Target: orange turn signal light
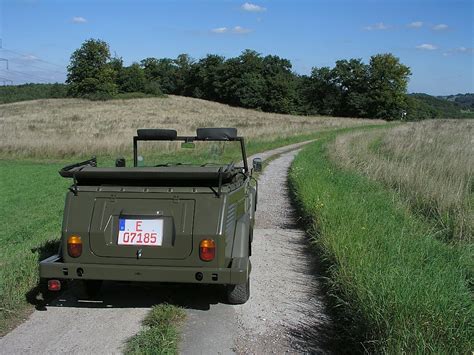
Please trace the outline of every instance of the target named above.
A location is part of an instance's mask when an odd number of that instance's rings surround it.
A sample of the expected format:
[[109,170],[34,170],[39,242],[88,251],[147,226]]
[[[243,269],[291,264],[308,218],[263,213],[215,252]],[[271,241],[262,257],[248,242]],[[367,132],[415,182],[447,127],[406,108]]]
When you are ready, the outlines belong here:
[[204,261],[211,261],[215,258],[216,250],[216,245],[213,239],[205,239],[200,242],[200,246],[199,251],[200,259]]
[[67,249],[69,256],[75,258],[79,257],[82,253],[82,241],[80,236],[76,235],[70,235],[67,241]]

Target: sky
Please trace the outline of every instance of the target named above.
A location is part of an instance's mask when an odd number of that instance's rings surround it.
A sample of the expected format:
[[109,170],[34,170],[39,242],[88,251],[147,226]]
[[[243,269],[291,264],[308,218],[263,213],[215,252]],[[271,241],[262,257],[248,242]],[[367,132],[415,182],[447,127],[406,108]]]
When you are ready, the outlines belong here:
[[185,1],[117,0],[0,0],[0,84],[35,82],[62,82],[66,79],[67,65],[71,55],[86,39],[97,38],[108,42],[113,55],[121,56],[127,65],[148,57],[173,58],[184,52],[197,59],[211,53],[230,57],[239,55],[244,49],[252,49],[264,55],[274,54],[291,60],[294,72],[310,75],[312,67],[333,66],[338,59],[360,58],[367,63],[374,54],[390,52],[399,57],[401,62],[411,68],[412,74],[408,88],[409,92],[423,92],[434,95],[446,95],[459,93],[474,92],[474,0],[295,0],[291,1],[271,0],[232,1],[228,0]]

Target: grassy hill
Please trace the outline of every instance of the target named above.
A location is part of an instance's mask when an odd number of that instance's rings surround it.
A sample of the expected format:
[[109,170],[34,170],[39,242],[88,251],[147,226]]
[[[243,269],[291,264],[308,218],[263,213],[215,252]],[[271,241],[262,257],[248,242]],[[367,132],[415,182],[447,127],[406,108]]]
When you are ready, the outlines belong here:
[[4,133],[0,145],[0,158],[22,157],[39,158],[52,158],[87,157],[91,155],[104,155],[131,154],[131,138],[136,132],[136,128],[173,128],[178,130],[180,134],[193,134],[198,127],[236,127],[241,135],[245,136],[251,142],[266,142],[324,130],[369,124],[375,124],[382,121],[358,119],[275,114],[240,108],[203,100],[179,96],[170,96],[166,98],[151,98],[124,100],[92,101],[76,99],[59,99],[39,100],[0,105],[0,129]]

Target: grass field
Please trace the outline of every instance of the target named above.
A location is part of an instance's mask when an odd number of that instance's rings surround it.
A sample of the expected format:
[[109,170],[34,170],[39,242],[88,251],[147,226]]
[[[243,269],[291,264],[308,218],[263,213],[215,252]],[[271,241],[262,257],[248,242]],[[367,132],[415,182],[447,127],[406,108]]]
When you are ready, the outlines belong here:
[[[5,139],[0,142],[0,193],[0,223],[6,227],[0,230],[0,334],[4,332],[30,309],[26,296],[35,286],[38,280],[37,264],[40,259],[55,252],[56,243],[60,234],[65,191],[71,182],[60,177],[57,172],[64,165],[85,156],[98,155],[100,163],[111,164],[113,156],[123,153],[131,155],[131,138],[139,127],[174,127],[185,133],[192,133],[195,128],[201,126],[238,126],[239,133],[248,135],[248,154],[314,138],[318,131],[354,125],[355,126],[380,123],[382,121],[273,115],[250,110],[246,110],[200,100],[177,97],[118,101],[94,102],[76,100],[49,100],[0,105],[0,131]],[[104,138],[106,134],[111,134],[111,138]]]
[[444,240],[472,242],[474,230],[474,120],[437,120],[408,124],[379,131],[362,131],[338,136],[330,149],[332,160],[345,168],[354,169],[396,190],[409,204],[415,213],[425,216],[435,222],[437,235]]
[[[349,137],[359,140],[370,157],[375,154],[371,149],[381,154],[390,143],[383,144],[384,134],[391,134],[387,141],[401,139],[400,143],[391,143],[398,147],[404,142],[403,134],[394,135],[407,129],[418,131],[418,127],[395,127],[388,131],[373,130],[339,135],[331,134],[306,148],[297,156],[290,173],[291,186],[306,220],[315,246],[328,264],[329,285],[335,306],[343,316],[355,342],[361,342],[364,350],[370,353],[414,353],[467,354],[473,350],[474,308],[472,297],[473,258],[472,244],[464,243],[447,244],[437,238],[438,224],[417,215],[407,203],[407,194],[387,188],[385,184],[370,179],[359,172],[376,168],[367,168],[373,158],[362,160],[357,164],[347,163],[349,152],[357,159],[361,156],[355,140],[353,149],[346,147],[342,155],[340,145]],[[405,148],[410,153],[413,141],[407,138]],[[436,160],[441,149],[433,152],[432,159]],[[405,185],[404,189],[409,190],[411,185]],[[451,141],[459,139],[455,135]],[[421,126],[426,131],[428,126]]]
[[92,155],[114,156],[118,154],[131,155],[131,137],[136,133],[136,128],[173,128],[179,130],[179,134],[194,134],[197,127],[236,127],[240,134],[252,141],[273,141],[279,138],[330,129],[357,126],[378,121],[346,118],[283,115],[236,108],[213,102],[177,96],[170,96],[166,98],[155,98],[128,100],[96,101],[95,102],[75,99],[40,100],[0,105],[0,130],[2,137],[0,144],[0,158],[22,157],[27,158],[53,158],[88,157]]

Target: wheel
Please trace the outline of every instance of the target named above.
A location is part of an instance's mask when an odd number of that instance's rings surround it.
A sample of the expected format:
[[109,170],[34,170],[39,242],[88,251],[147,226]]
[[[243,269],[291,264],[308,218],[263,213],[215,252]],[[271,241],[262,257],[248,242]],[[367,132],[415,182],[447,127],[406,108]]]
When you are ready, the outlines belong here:
[[49,291],[48,286],[48,280],[50,279],[41,278],[38,283],[37,287],[36,287],[27,293],[26,297],[29,302],[35,305],[37,310],[45,310],[45,306],[55,299],[62,292],[67,289],[68,285],[67,281],[63,279],[60,280],[61,284],[61,291]]
[[252,246],[254,234],[254,230],[253,227],[251,227],[249,233],[249,241],[248,254],[249,258],[252,254]]
[[86,297],[90,299],[96,299],[100,291],[102,284],[102,280],[83,280],[83,287]]
[[34,298],[32,303],[35,304],[36,308],[39,310],[43,310],[47,309],[45,307],[52,297],[51,293],[48,289],[48,281],[49,280],[41,278],[39,282],[37,287],[37,291]]
[[226,286],[227,296],[227,300],[229,304],[243,304],[249,299],[250,295],[250,279],[248,279],[246,283],[242,284],[232,285],[228,285]]

